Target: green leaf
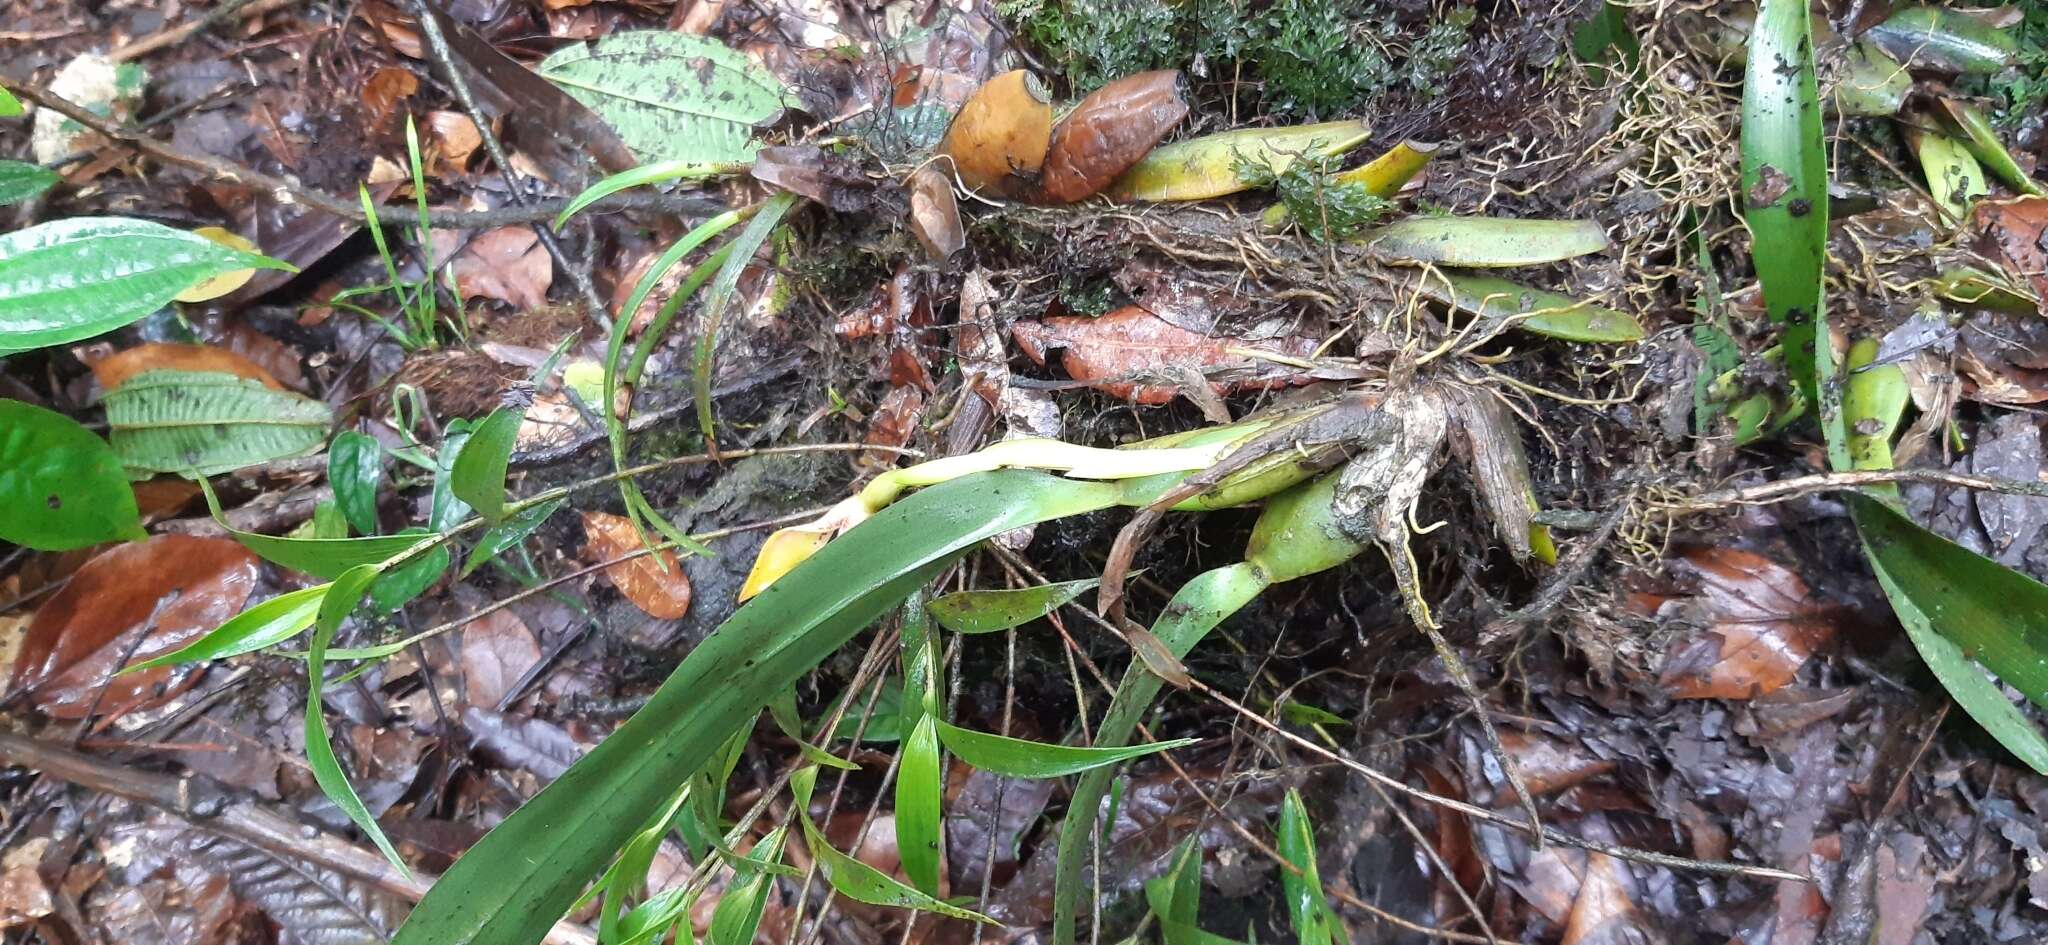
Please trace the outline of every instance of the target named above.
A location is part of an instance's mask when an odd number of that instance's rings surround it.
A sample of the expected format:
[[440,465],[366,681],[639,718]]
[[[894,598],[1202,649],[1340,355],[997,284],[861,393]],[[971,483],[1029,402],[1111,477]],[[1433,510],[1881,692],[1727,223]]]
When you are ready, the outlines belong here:
[[2020,48],[2011,34],[1963,11],[1923,6],[1912,6],[1897,10],[1886,20],[1866,32],[1864,36],[1900,60],[1914,65],[1964,73],[1981,74],[1996,73],[2013,62]]
[[112,445],[132,475],[167,472],[198,476],[208,476],[316,451],[326,439],[333,415],[323,403],[290,392],[271,389],[259,381],[225,373],[155,370],[139,374],[104,396]]
[[2048,197],[2048,192],[2023,169],[1979,108],[1967,102],[1951,99],[1943,101],[1944,108],[1964,137],[1964,144],[1983,166],[2009,186],[2022,193]]
[[349,782],[332,747],[324,717],[322,697],[326,651],[341,623],[361,600],[378,574],[377,567],[366,565],[351,569],[334,581],[318,608],[315,631],[307,657],[309,687],[305,712],[305,739],[307,760],[316,781],[328,798],[358,826],[402,876],[410,877],[410,872]]
[[25,113],[24,107],[17,98],[3,87],[0,87],[0,117],[18,117]]
[[1282,889],[1298,945],[1329,945],[1342,927],[1324,895],[1320,879],[1312,824],[1307,814],[1298,789],[1289,787],[1277,826],[1276,848],[1281,857],[1301,871],[1299,875],[1289,870],[1281,870]]
[[1821,399],[1817,379],[1823,370],[1831,376],[1834,364],[1822,301],[1828,215],[1827,170],[1807,8],[1801,0],[1764,0],[1751,35],[1744,91],[1742,127],[1743,208],[1752,237],[1752,256],[1771,319],[1780,325],[1788,372],[1809,404],[1818,404],[1832,468],[1845,468],[1846,456],[1836,454],[1841,444],[1838,390]]
[[361,535],[375,535],[379,531],[377,519],[377,495],[383,479],[383,448],[375,438],[363,433],[351,430],[336,435],[329,448],[328,477],[336,501],[348,523]]
[[65,415],[17,400],[0,399],[0,509],[0,540],[40,550],[65,551],[110,541],[146,539],[133,492],[114,452],[105,441]]
[[725,311],[735,293],[740,275],[775,228],[799,199],[795,193],[783,191],[767,198],[747,227],[730,241],[724,261],[710,285],[704,302],[693,362],[692,389],[699,426],[707,444],[715,444],[714,399],[712,395],[713,357]]
[[109,217],[82,217],[49,222],[0,236],[0,353],[40,348],[88,338],[125,326],[170,303],[178,293],[214,275],[242,268],[295,269],[285,262],[225,247],[197,235],[143,220]]
[[960,728],[941,721],[936,723],[939,740],[964,763],[986,772],[1020,778],[1050,778],[1076,774],[1159,752],[1193,745],[1197,739],[1181,739],[1134,745],[1091,747],[1069,746],[1030,741]]
[[840,894],[859,902],[929,912],[944,916],[995,925],[994,920],[975,912],[950,905],[900,882],[889,875],[835,849],[816,827],[807,813],[802,813],[801,818],[808,846],[831,885]]
[[745,170],[745,164],[671,160],[645,164],[605,177],[575,196],[558,215],[554,223],[558,229],[577,213],[608,196],[632,188],[683,179],[700,179]]
[[786,93],[776,78],[744,54],[706,37],[662,30],[613,33],[592,45],[574,44],[547,57],[536,67],[539,73],[597,112],[642,160],[710,163],[749,161],[758,147],[752,136],[753,126],[776,115],[786,102]]
[[727,737],[751,723],[766,704],[870,623],[985,538],[1023,525],[1107,507],[1119,500],[1118,487],[1019,471],[1000,471],[962,477],[904,498],[831,543],[739,610],[694,650],[638,713],[458,860],[408,918],[393,945],[529,945],[540,940],[632,830],[673,790],[675,773],[700,770]]
[[1828,104],[1844,116],[1878,117],[1895,115],[1903,105],[1914,85],[1913,73],[1874,44],[1865,41],[1852,44],[1846,54],[1846,69],[1831,89]]
[[40,194],[60,181],[62,177],[55,172],[35,164],[9,160],[0,160],[0,206],[23,202]]
[[505,517],[506,475],[510,457],[525,410],[502,407],[495,410],[476,426],[455,455],[451,471],[451,486],[454,496],[467,503],[488,522],[497,523]]
[[1411,217],[1367,232],[1359,238],[1375,255],[1396,260],[1473,268],[1501,268],[1546,264],[1598,252],[1609,247],[1608,237],[1598,223],[1588,220],[1536,220],[1472,217]]
[[[715,909],[706,935],[708,945],[752,945],[766,902],[766,893],[776,877],[766,870],[760,870],[728,887]],[[744,861],[765,867],[779,862],[786,833],[783,828],[777,828],[754,845]]]
[[566,502],[566,498],[554,498],[523,509],[487,529],[466,558],[460,574],[464,577],[505,550],[518,544],[539,527]]
[[206,480],[198,479],[199,484],[214,518],[230,536],[259,556],[279,566],[332,580],[359,566],[380,564],[411,552],[422,553],[426,550],[421,538],[413,536],[374,536],[342,539],[296,538],[273,536],[237,530],[226,525],[216,496]]
[[1199,836],[1188,836],[1174,851],[1169,870],[1165,875],[1146,882],[1144,886],[1147,903],[1160,924],[1165,945],[1243,945],[1238,941],[1204,931],[1198,925],[1202,852]]
[[1915,154],[1920,163],[1932,198],[1951,223],[1959,224],[1968,219],[1972,203],[1989,192],[1985,173],[1973,154],[1957,140],[1936,132],[1922,131],[1914,135]]
[[266,648],[292,638],[312,625],[332,584],[323,584],[279,595],[249,608],[185,647],[133,665],[121,671],[125,673],[161,666],[193,662],[218,660]]
[[922,717],[903,744],[899,756],[899,768],[895,790],[895,822],[900,860],[905,874],[920,891],[932,896],[939,895],[940,865],[943,836],[942,798],[943,794],[943,760],[936,731],[937,718],[928,714]]
[[1575,300],[1563,295],[1485,275],[1439,271],[1417,281],[1418,289],[1426,296],[1482,318],[1495,319],[1521,316],[1514,326],[1531,333],[1569,341],[1597,343],[1624,343],[1642,340],[1645,331],[1634,317],[1619,311]]
[[[369,597],[373,608],[382,613],[392,613],[423,593],[439,579],[451,563],[451,553],[444,543],[406,562],[388,568],[370,588]],[[416,527],[404,530],[396,537],[409,537],[416,540],[434,534],[425,529]]]
[[474,430],[468,420],[458,419],[449,423],[444,430],[442,442],[435,456],[436,467],[431,494],[428,526],[431,531],[442,532],[454,527],[468,517],[471,511],[470,505],[457,496],[453,488],[453,468]]
[[944,595],[930,602],[928,612],[946,629],[959,633],[987,633],[1009,629],[1042,617],[1098,585],[1100,580],[1086,579],[1010,590],[964,591]]

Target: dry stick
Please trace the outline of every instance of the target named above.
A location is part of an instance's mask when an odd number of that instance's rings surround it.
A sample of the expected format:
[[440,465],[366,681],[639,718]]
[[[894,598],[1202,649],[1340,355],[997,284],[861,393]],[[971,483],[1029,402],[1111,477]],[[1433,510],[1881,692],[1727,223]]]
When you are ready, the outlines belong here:
[[1485,647],[1526,625],[1547,617],[1564,599],[1585,573],[1633,507],[1638,491],[1632,486],[1618,502],[1604,514],[1595,531],[1576,547],[1524,606],[1502,614],[1486,624],[1478,636],[1480,646]]
[[[442,31],[436,12],[430,6],[431,0],[415,0],[412,4],[419,29],[432,56],[445,73],[457,100],[478,131],[481,140],[509,189],[509,196],[515,205],[525,206],[529,201],[521,174],[514,168],[486,116],[482,113]],[[597,292],[587,269],[571,260],[560,247],[551,222],[544,220],[531,223],[533,230],[554,261],[570,275],[588,306],[591,316],[608,332],[611,326],[604,301]]]
[[228,0],[205,14],[185,23],[133,41],[115,49],[106,55],[109,60],[116,63],[130,61],[165,47],[181,42],[193,34],[237,15],[244,17],[260,16],[289,6],[298,0]]
[[[166,163],[197,171],[205,178],[263,191],[281,203],[294,204],[361,224],[366,219],[360,205],[306,186],[294,179],[271,175],[232,160],[185,151],[95,114],[37,84],[23,83],[9,86],[20,97],[50,109],[111,140],[125,143]],[[569,197],[534,202],[524,206],[487,211],[429,210],[428,225],[438,228],[473,229],[551,219],[569,204]],[[599,202],[594,208],[649,210],[696,214],[715,212],[700,195],[675,196],[619,193]],[[417,225],[419,218],[414,208],[380,207],[375,214],[380,224]]]
[[2031,497],[2048,497],[2048,482],[1980,476],[1939,469],[1896,469],[1821,473],[1776,480],[1756,485],[1708,492],[1688,499],[1655,503],[1662,507],[1680,511],[1702,510],[1732,505],[1779,502],[1815,493],[1883,483],[1912,482],[1944,485]]
[[[416,870],[410,877],[402,876],[382,857],[330,833],[311,826],[280,809],[246,797],[231,795],[211,780],[157,774],[115,764],[44,741],[12,733],[0,732],[0,763],[28,768],[89,789],[146,804],[183,819],[195,828],[286,857],[343,874],[386,893],[417,903],[438,877]],[[594,945],[595,939],[588,931],[564,922],[556,925],[546,940],[557,945]]]

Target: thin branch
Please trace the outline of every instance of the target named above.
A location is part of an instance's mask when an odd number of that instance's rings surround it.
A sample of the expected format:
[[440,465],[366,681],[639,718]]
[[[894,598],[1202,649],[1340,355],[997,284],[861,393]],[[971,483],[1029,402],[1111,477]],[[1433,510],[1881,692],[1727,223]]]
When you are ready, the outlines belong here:
[[2048,482],[1979,476],[1938,469],[1899,469],[1822,473],[1781,479],[1756,485],[1705,493],[1694,497],[1655,504],[1675,510],[1701,510],[1736,505],[1779,502],[1815,493],[1883,483],[1912,482],[1952,486],[2008,494],[2048,498]]
[[1581,579],[1632,508],[1636,497],[1636,490],[1632,487],[1624,496],[1603,514],[1597,529],[1574,549],[1525,606],[1502,614],[1486,624],[1478,636],[1479,645],[1484,648],[1529,624],[1545,618],[1562,603],[1569,592]]
[[245,17],[260,16],[286,7],[299,0],[228,0],[204,14],[189,21],[128,43],[111,51],[106,58],[116,63],[134,60],[157,50],[181,42],[193,34],[206,29],[231,17]]

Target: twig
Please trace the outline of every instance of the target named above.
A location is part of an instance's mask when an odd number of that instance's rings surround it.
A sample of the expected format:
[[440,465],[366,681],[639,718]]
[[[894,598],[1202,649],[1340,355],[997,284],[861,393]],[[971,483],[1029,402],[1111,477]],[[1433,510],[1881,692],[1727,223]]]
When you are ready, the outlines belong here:
[[203,15],[185,23],[136,40],[115,49],[106,55],[109,60],[116,63],[129,61],[182,41],[191,35],[237,15],[245,17],[259,16],[287,7],[298,0],[228,0]]
[[1821,473],[1782,479],[1756,485],[1705,493],[1695,497],[1655,504],[1674,510],[1701,510],[1733,505],[1760,504],[1783,501],[1815,493],[1880,483],[1914,482],[1944,485],[2008,494],[2048,498],[2048,482],[1987,477],[1936,469],[1899,469]]
[[1547,617],[1565,598],[1569,592],[1579,581],[1633,507],[1637,490],[1631,488],[1620,501],[1603,514],[1597,529],[1570,554],[1523,607],[1504,613],[1487,623],[1478,636],[1479,645],[1484,648],[1529,624]]
[[[111,140],[125,143],[166,163],[196,171],[206,178],[266,192],[281,203],[294,204],[358,223],[366,221],[360,205],[312,188],[295,180],[268,174],[237,162],[218,157],[188,152],[135,130],[121,126],[35,84],[23,83],[9,86],[20,97],[57,112]],[[513,207],[482,211],[429,210],[428,225],[435,228],[473,229],[553,219],[573,198],[551,198]],[[633,192],[613,195],[595,204],[593,209],[651,211],[699,216],[723,211],[723,206],[705,195],[690,193],[668,195]],[[378,207],[375,212],[379,223],[397,226],[416,226],[419,218],[415,209],[403,207]]]
[[[515,205],[525,206],[529,201],[522,176],[514,167],[485,114],[481,110],[455,58],[430,0],[413,0],[416,21],[429,52],[444,72],[456,99],[477,130],[483,144],[509,189],[508,194]],[[612,327],[605,302],[596,290],[587,267],[572,261],[562,249],[550,221],[543,220],[530,223],[538,238],[555,262],[569,274],[588,306],[590,316],[607,331]]]
[[[418,870],[409,877],[400,875],[384,858],[262,802],[230,794],[211,780],[150,773],[115,764],[30,737],[0,731],[0,763],[23,767],[99,792],[141,802],[184,819],[195,828],[364,881],[382,892],[417,903],[438,877]],[[555,945],[594,945],[595,939],[588,931],[565,922],[557,924],[546,939]]]

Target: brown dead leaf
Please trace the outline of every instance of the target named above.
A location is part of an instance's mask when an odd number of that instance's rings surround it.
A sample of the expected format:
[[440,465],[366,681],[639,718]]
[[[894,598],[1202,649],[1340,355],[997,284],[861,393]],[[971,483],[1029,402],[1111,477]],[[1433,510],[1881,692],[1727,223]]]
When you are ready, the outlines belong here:
[[479,130],[473,121],[462,113],[444,110],[429,112],[425,120],[425,128],[435,150],[434,167],[429,171],[437,176],[459,175],[465,170],[470,159],[482,142]]
[[757,154],[752,172],[756,179],[803,196],[841,213],[858,213],[872,208],[874,184],[856,161],[813,145],[763,147]]
[[552,283],[553,263],[532,228],[524,226],[507,226],[482,233],[468,243],[450,264],[460,293],[464,298],[481,297],[503,301],[521,310],[537,307],[545,303],[548,290]]
[[1676,570],[1698,581],[1698,600],[1712,621],[1709,631],[1679,644],[1666,658],[1660,684],[1675,698],[1753,699],[1791,683],[1798,669],[1836,634],[1832,608],[1813,600],[1807,583],[1794,572],[1759,554],[1732,548],[1708,547],[1691,550],[1675,563]]
[[[604,573],[617,590],[639,609],[658,619],[670,620],[679,619],[688,611],[692,589],[673,551],[664,549],[652,555],[641,555],[606,568]],[[631,521],[622,516],[598,512],[583,512],[588,542],[584,556],[594,563],[614,560],[641,550],[643,544]]]
[[2017,284],[2030,284],[2043,314],[2048,314],[2048,197],[2022,196],[2009,200],[1979,201],[1974,208],[1974,224],[1980,235],[1978,241],[1980,253],[2003,262],[2010,278]]
[[417,93],[419,86],[418,78],[412,71],[400,66],[386,66],[376,70],[363,85],[362,98],[365,125],[372,129],[382,129],[398,109],[399,102]]
[[201,345],[162,343],[146,343],[92,362],[89,366],[104,392],[111,392],[133,377],[146,371],[167,370],[226,373],[258,381],[273,389],[285,389],[268,371],[245,357],[227,349]]
[[1171,69],[1134,74],[1110,83],[1084,98],[1053,130],[1040,181],[1039,198],[1046,203],[1071,203],[1095,194],[1144,157],[1187,116],[1188,107],[1181,93],[1181,74]]
[[533,633],[518,616],[507,609],[500,609],[465,625],[461,637],[461,659],[467,703],[471,705],[495,709],[529,669],[540,660],[541,651]]
[[[1155,405],[1170,402],[1181,389],[1171,372],[1188,367],[1211,375],[1210,386],[1219,394],[1269,388],[1309,380],[1293,368],[1253,358],[1242,351],[1264,350],[1295,358],[1309,357],[1318,345],[1314,339],[1292,336],[1257,343],[1200,334],[1173,325],[1141,307],[1129,306],[1099,317],[1053,316],[1038,322],[1018,322],[1011,332],[1022,351],[1037,364],[1046,364],[1048,349],[1063,348],[1062,366],[1071,377],[1121,399]],[[1239,369],[1220,381],[1210,372],[1224,368]]]
[[952,159],[953,170],[967,187],[1008,196],[1022,193],[1039,173],[1052,139],[1052,107],[1034,78],[1024,70],[1014,70],[992,78],[973,93],[956,114],[937,150]]
[[[917,386],[899,386],[889,391],[872,415],[865,443],[876,446],[903,447],[915,433],[925,406],[925,396]],[[894,450],[864,451],[856,461],[856,465],[872,469],[886,469],[895,466],[901,455]]]
[[161,476],[157,478],[131,483],[141,517],[145,523],[172,517],[184,510],[200,495],[201,490],[193,480],[174,476]]
[[946,270],[953,256],[965,248],[965,236],[950,179],[933,165],[926,164],[911,175],[910,230],[932,260]]
[[1622,872],[1623,864],[1602,853],[1589,852],[1586,857],[1584,872],[1560,945],[1625,945],[1654,940],[1643,926],[1630,893],[1630,884]]
[[102,684],[106,688],[96,711],[108,721],[137,708],[158,704],[181,691],[197,676],[170,666],[114,677],[122,667],[184,646],[241,611],[255,587],[260,570],[258,559],[234,540],[171,534],[111,549],[87,562],[35,615],[15,663],[10,689],[55,718],[77,719],[87,715]]

